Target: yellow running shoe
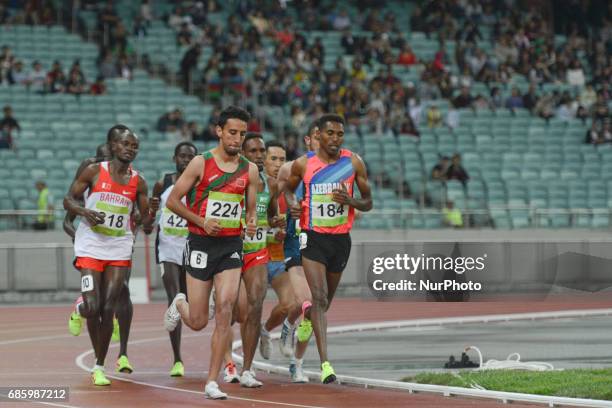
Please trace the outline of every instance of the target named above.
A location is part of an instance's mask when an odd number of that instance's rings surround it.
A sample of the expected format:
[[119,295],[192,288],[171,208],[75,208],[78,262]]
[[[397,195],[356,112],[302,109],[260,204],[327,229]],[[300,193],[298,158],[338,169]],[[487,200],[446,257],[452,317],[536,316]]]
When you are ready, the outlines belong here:
[[311,336],[313,331],[312,327],[312,323],[310,319],[304,318],[300,323],[297,330],[297,337],[299,342],[305,342],[309,340]]
[[126,355],[121,355],[117,361],[116,366],[116,371],[119,372],[127,373],[131,373],[133,372],[133,368],[130,364]]
[[321,382],[325,384],[328,384],[336,381],[336,376],[332,366],[331,365],[328,361],[325,361],[321,366]]
[[170,372],[170,376],[173,377],[183,377],[184,375],[184,367],[182,362],[181,361],[177,361],[172,368]]
[[70,334],[74,336],[78,336],[81,334],[82,326],[82,318],[78,313],[74,312],[70,315],[69,323],[68,325]]
[[105,375],[105,374],[104,370],[100,369],[94,369],[92,372],[92,380],[94,385],[99,386],[107,386],[111,384],[111,382]]
[[113,318],[113,330],[111,340],[114,342],[118,342],[120,339],[120,333],[119,324],[117,318]]

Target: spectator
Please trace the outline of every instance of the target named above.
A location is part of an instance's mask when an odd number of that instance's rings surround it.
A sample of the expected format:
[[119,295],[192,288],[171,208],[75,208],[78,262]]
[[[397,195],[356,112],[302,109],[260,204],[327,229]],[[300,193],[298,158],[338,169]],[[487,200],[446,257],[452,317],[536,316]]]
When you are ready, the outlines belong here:
[[144,22],[146,26],[146,27],[150,27],[153,20],[153,16],[152,9],[150,2],[150,0],[142,0],[140,8],[140,16]]
[[344,48],[345,54],[349,55],[353,55],[355,52],[358,46],[359,41],[353,35],[352,31],[350,29],[346,29],[348,30],[345,30],[342,37],[341,42],[342,47]]
[[440,156],[439,161],[432,169],[431,174],[431,179],[439,181],[447,181],[447,174],[449,167],[449,158],[446,156]]
[[11,75],[13,83],[24,86],[29,87],[31,82],[29,74],[23,70],[23,61],[16,61],[13,68]]
[[548,122],[554,115],[553,111],[554,107],[554,98],[551,94],[546,94],[540,98],[536,104],[534,109],[534,113]]
[[46,88],[47,92],[52,93],[61,93],[65,92],[66,79],[60,63],[57,59],[53,64],[51,71],[48,72],[46,78]]
[[610,123],[610,121],[608,120],[604,122],[604,123],[602,131],[602,136],[603,140],[607,143],[611,143],[612,141],[612,131]]
[[334,30],[339,31],[345,30],[351,26],[351,20],[346,10],[342,10],[339,15],[338,15],[333,19],[333,23],[332,23]]
[[201,53],[201,49],[199,45],[195,43],[185,54],[180,64],[180,73],[183,80],[183,88],[186,93],[190,93],[193,89],[193,85],[192,78],[193,71],[197,66]]
[[0,149],[14,149],[13,136],[15,131],[19,131],[20,129],[19,123],[17,121],[12,115],[12,109],[8,104],[3,108],[4,116],[0,123]]
[[157,128],[160,132],[164,132],[169,133],[178,132],[183,133],[183,129],[185,124],[182,113],[180,109],[177,108],[172,111],[161,116],[158,121]]
[[102,95],[106,93],[106,86],[104,82],[104,78],[101,74],[96,79],[96,81],[91,85],[90,89],[90,93],[93,95]]
[[603,123],[609,116],[609,109],[604,95],[601,91],[597,97],[597,102],[591,106],[592,108],[594,121],[596,121],[599,123]]
[[579,61],[577,59],[573,61],[571,68],[567,69],[566,79],[567,83],[573,86],[579,87],[583,87],[585,84],[585,78],[583,69]]
[[416,57],[409,44],[405,44],[402,49],[398,57],[396,62],[397,64],[409,66],[417,63],[417,61]]
[[132,80],[133,76],[133,70],[131,65],[128,61],[127,55],[123,54],[119,59],[117,63],[117,67],[116,69],[118,73],[120,78],[130,81]]
[[30,74],[30,84],[32,90],[41,92],[44,91],[47,75],[44,70],[41,63],[38,61],[34,61],[32,65],[32,70]]
[[190,28],[188,24],[184,22],[183,22],[180,29],[177,34],[176,42],[179,47],[192,45],[191,44],[192,40],[192,33]]
[[490,100],[492,109],[495,110],[500,108],[504,106],[504,103],[502,97],[501,90],[497,87],[493,87],[490,92]]
[[99,68],[100,75],[104,77],[105,79],[114,78],[118,76],[116,65],[113,60],[113,56],[111,52],[107,50],[103,51],[104,56],[100,65]]
[[576,118],[580,120],[581,120],[582,124],[585,125],[588,118],[589,117],[587,109],[581,105],[580,105],[577,110],[576,113]]
[[297,136],[292,133],[287,136],[286,141],[286,160],[289,161],[297,159],[299,156]]
[[603,138],[602,138],[598,128],[598,125],[594,120],[589,130],[587,130],[585,138],[585,143],[589,144],[593,144],[595,145],[600,144],[604,142]]
[[186,140],[190,141],[197,140],[200,138],[200,134],[197,123],[195,121],[191,121],[187,123],[186,127],[185,136]]
[[53,202],[53,197],[50,195],[49,190],[45,182],[41,181],[37,181],[35,186],[38,191],[37,205],[38,213],[36,220],[32,227],[36,230],[43,230],[52,229],[54,220],[53,211],[54,211]]
[[529,86],[528,94],[527,92],[523,97],[523,107],[527,109],[531,112],[532,112],[536,105],[538,100],[538,98],[536,94],[535,86],[533,84]]
[[461,163],[461,157],[459,153],[455,153],[451,160],[451,165],[447,168],[446,176],[447,180],[458,180],[465,186],[469,179],[469,175],[463,167]]
[[436,128],[442,125],[442,115],[437,105],[436,104],[432,104],[428,109],[426,113],[428,127],[431,128]]
[[473,97],[471,96],[469,88],[465,86],[463,86],[459,95],[453,100],[453,104],[455,108],[460,109],[471,107],[473,102]]
[[594,89],[592,84],[587,84],[586,86],[580,94],[580,102],[583,107],[587,110],[589,110],[593,104],[597,101],[597,95]]
[[558,119],[564,122],[568,122],[572,120],[575,116],[575,112],[572,112],[571,103],[571,98],[568,94],[564,94],[557,109],[556,115]]
[[509,110],[513,111],[516,109],[524,108],[523,99],[520,94],[518,88],[514,87],[512,90],[511,94],[506,101],[506,106]]
[[8,85],[13,83],[11,76],[11,72],[13,65],[14,61],[14,57],[11,50],[8,46],[2,46],[2,52],[0,55],[0,84]]
[[454,207],[454,201],[448,200],[444,209],[442,210],[443,214],[443,225],[454,228],[463,228],[463,219],[462,214],[460,210]]
[[84,93],[86,88],[86,84],[84,81],[82,76],[77,72],[73,71],[66,85],[66,92],[72,94],[79,96],[80,94]]

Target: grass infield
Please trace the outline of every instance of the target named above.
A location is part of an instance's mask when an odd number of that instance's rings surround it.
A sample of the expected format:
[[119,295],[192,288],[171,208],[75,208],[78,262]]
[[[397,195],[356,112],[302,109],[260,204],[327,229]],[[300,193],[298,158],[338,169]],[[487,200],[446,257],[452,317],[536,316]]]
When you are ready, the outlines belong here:
[[524,393],[553,396],[608,400],[612,400],[612,368],[607,369],[574,369],[559,371],[545,371],[541,372],[510,370],[471,371],[461,372],[456,375],[449,373],[422,373],[412,377],[404,377],[401,381],[425,384],[431,384],[471,388],[473,383],[489,390]]

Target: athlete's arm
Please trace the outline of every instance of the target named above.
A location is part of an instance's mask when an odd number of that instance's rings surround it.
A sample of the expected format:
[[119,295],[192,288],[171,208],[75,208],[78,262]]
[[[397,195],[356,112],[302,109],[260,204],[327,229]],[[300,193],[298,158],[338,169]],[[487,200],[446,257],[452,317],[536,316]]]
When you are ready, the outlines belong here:
[[162,180],[158,180],[155,184],[152,191],[152,195],[149,201],[150,211],[153,215],[154,218],[156,214],[156,213],[159,209],[160,205],[160,199],[162,192],[163,184]]
[[287,204],[293,218],[298,219],[301,215],[301,206],[295,195],[295,191],[300,182],[303,178],[304,171],[306,166],[307,160],[306,156],[302,156],[295,160],[291,166],[291,169],[286,182],[284,183],[283,190]]
[[361,198],[357,199],[349,195],[345,185],[341,183],[342,189],[334,189],[332,200],[343,205],[348,205],[360,211],[365,212],[372,209],[372,204],[371,189],[369,184],[365,165],[362,159],[357,154],[353,154],[352,158],[352,162],[355,169],[355,181],[361,194]]
[[74,225],[74,220],[76,219],[76,215],[73,214],[67,211],[63,222],[63,229],[71,238],[74,242],[75,237],[76,229]]
[[148,192],[148,187],[145,180],[139,175],[137,190],[137,204],[141,217],[141,221],[144,234],[150,234],[153,229],[153,222],[155,218],[155,213],[150,211],[149,207]]
[[208,230],[205,226],[205,219],[199,216],[187,208],[181,201],[184,196],[200,181],[200,177],[203,173],[204,169],[204,158],[200,155],[191,160],[187,167],[175,183],[174,187],[169,196],[166,205],[170,210],[180,217],[206,230],[210,234]]
[[93,181],[99,171],[99,165],[93,164],[85,168],[78,177],[72,184],[68,193],[64,199],[64,207],[68,212],[73,214],[76,216],[82,216],[87,220],[89,224],[93,226],[104,222],[104,214],[96,211],[85,208],[83,196],[85,191],[93,185]]
[[275,179],[271,177],[268,177],[268,183],[270,191],[270,200],[267,211],[268,222],[271,228],[275,228],[278,227],[283,228],[287,225],[283,218],[279,217],[279,213],[278,202],[279,192],[277,183]]
[[261,182],[257,166],[253,163],[249,163],[249,181],[246,193],[246,233],[249,237],[253,237],[256,232],[257,224],[257,195],[259,183]]

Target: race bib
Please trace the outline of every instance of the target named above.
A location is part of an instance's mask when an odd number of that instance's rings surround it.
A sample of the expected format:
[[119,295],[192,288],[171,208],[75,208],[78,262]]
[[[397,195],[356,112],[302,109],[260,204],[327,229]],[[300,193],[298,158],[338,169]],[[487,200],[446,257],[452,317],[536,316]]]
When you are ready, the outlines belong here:
[[334,227],[348,223],[348,205],[342,205],[333,201],[331,195],[323,194],[312,194],[312,222],[313,226],[324,227]]
[[81,292],[88,292],[93,290],[94,288],[94,281],[92,276],[90,275],[83,275],[81,281]]
[[164,234],[170,236],[177,236],[184,237],[188,236],[187,221],[174,213],[166,207],[163,209],[160,221],[160,226]]
[[244,252],[253,252],[265,248],[267,244],[267,228],[263,227],[258,227],[255,234],[252,238],[247,235],[245,235],[243,242],[243,248]]
[[127,227],[129,226],[129,207],[125,206],[120,206],[109,204],[104,202],[98,201],[95,205],[96,210],[104,213],[105,215],[103,224],[99,224],[91,227],[92,231],[103,235],[117,237],[125,236]]
[[222,228],[240,228],[240,223],[242,210],[240,204],[243,197],[242,195],[212,191],[209,195],[207,205],[205,217],[218,219]]
[[194,251],[196,250],[190,252],[190,266],[193,268],[201,269],[205,269],[207,265],[207,257],[208,257],[207,253],[200,251]]

